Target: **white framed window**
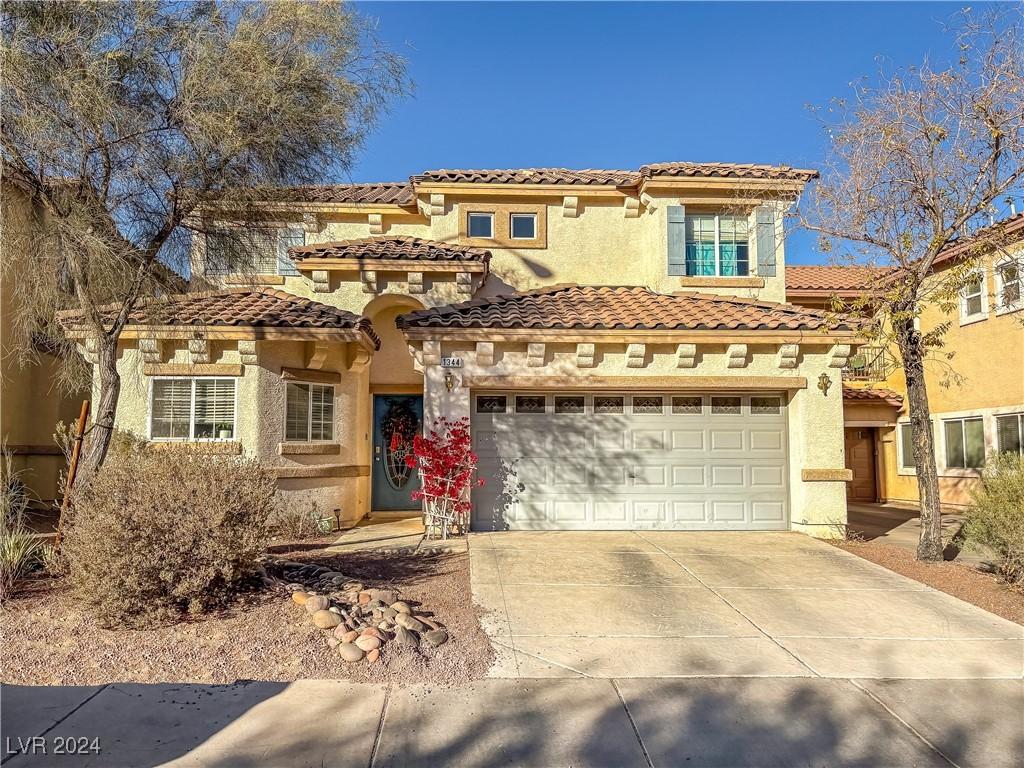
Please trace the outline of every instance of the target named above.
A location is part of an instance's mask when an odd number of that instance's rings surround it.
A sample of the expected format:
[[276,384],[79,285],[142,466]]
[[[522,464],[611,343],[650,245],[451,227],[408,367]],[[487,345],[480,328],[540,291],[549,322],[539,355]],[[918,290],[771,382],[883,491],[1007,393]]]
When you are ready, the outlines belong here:
[[987,299],[985,293],[985,284],[983,272],[973,273],[960,290],[960,324],[964,325],[986,319],[987,313]]
[[494,235],[494,214],[486,212],[469,212],[467,215],[467,233],[470,238],[482,238],[491,239]]
[[511,239],[518,240],[532,240],[536,238],[537,234],[537,215],[533,213],[512,213],[510,216],[509,229]]
[[1024,417],[1024,413],[997,415],[995,419],[996,426],[997,448],[1000,453],[1011,453],[1024,454]]
[[1010,259],[995,265],[997,308],[997,313],[1012,312],[1024,308],[1024,301],[1022,301],[1022,289],[1024,285],[1024,262],[1020,259]]
[[334,387],[330,385],[290,382],[286,386],[285,441],[314,442],[321,442],[334,440]]
[[746,276],[750,274],[748,223],[746,217],[720,214],[695,214],[685,216],[685,276]]
[[156,377],[151,380],[149,418],[149,439],[154,440],[234,440],[236,435],[236,380],[232,378],[207,377],[197,378],[173,377]]
[[985,446],[983,417],[972,417],[943,420],[943,428],[945,459],[946,468],[975,469],[983,467],[985,462]]
[[913,432],[912,425],[908,422],[898,424],[899,439],[898,448],[899,455],[898,457],[900,470],[909,472],[913,472],[916,468],[914,453]]

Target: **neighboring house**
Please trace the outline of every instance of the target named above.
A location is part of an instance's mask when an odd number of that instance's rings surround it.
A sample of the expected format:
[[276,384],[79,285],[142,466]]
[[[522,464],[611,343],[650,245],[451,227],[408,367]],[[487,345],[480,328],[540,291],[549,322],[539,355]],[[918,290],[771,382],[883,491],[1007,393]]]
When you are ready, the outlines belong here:
[[[194,238],[192,276],[197,293],[168,297],[139,308],[124,336],[119,366],[124,378],[117,424],[165,447],[196,441],[218,452],[256,456],[275,470],[283,496],[354,522],[372,510],[410,510],[418,479],[403,462],[412,435],[441,416],[469,419],[485,485],[473,492],[475,529],[790,529],[825,535],[846,521],[841,372],[856,342],[857,321],[828,322],[824,312],[786,305],[782,215],[815,172],[781,166],[666,163],[629,171],[543,169],[430,171],[403,182],[280,189],[264,192],[245,265],[231,262],[232,209],[210,201],[197,219],[206,235]],[[78,317],[63,320],[87,351],[91,347]]]
[[[1024,270],[1024,214],[999,223],[1007,242],[1003,249],[977,257],[977,278],[962,289],[958,308],[950,313],[937,303],[927,304],[919,319],[920,330],[926,333],[946,325],[942,348],[933,352],[924,366],[934,433],[941,502],[952,507],[968,504],[987,456],[1004,451],[1021,453],[1024,428],[1024,302],[1022,298],[1022,274]],[[917,502],[918,494],[906,400],[906,385],[896,349],[862,346],[844,371],[844,413],[846,464],[854,476],[848,488],[849,500]],[[800,305],[820,307],[832,297],[850,301],[872,288],[873,280],[886,271],[852,267],[800,266],[787,269],[787,300]],[[963,259],[973,245],[970,237],[944,251],[936,261],[932,283],[945,279],[948,270]]]

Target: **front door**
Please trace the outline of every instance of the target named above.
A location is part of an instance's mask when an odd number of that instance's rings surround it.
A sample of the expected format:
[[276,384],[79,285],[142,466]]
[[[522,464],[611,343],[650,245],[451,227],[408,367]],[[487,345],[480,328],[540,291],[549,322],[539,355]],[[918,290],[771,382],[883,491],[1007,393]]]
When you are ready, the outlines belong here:
[[372,509],[376,511],[412,510],[420,508],[420,502],[412,500],[411,494],[421,486],[416,470],[407,466],[405,459],[412,451],[413,437],[422,432],[423,398],[419,395],[374,395],[374,421],[372,487]]
[[847,427],[844,437],[846,467],[852,471],[852,480],[847,485],[847,498],[852,501],[875,502],[877,498],[874,447],[874,428],[851,428]]

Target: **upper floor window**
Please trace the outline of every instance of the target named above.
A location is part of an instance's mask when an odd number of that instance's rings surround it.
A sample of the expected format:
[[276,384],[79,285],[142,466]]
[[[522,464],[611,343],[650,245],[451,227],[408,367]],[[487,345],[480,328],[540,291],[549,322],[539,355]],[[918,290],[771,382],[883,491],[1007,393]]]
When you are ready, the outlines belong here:
[[204,378],[156,378],[152,380],[149,424],[151,440],[196,440],[235,439],[236,383],[234,378]]
[[527,239],[531,240],[536,238],[537,224],[537,219],[536,214],[528,213],[514,213],[510,215],[510,234],[512,239]]
[[747,218],[742,216],[710,214],[686,215],[685,228],[685,272],[687,276],[745,276],[750,274],[748,227]]
[[970,418],[943,420],[945,448],[945,467],[950,468],[979,468],[985,465],[985,451],[983,419],[979,416]]
[[329,441],[333,439],[334,405],[334,387],[329,385],[310,384],[289,382],[286,389],[286,441]]
[[256,274],[299,275],[298,271],[288,255],[288,248],[305,245],[305,232],[301,226],[289,226],[273,229],[232,229],[206,233],[206,275]]
[[494,217],[493,213],[481,213],[471,212],[468,214],[467,229],[468,236],[472,238],[493,238],[494,230]]
[[1011,414],[996,416],[997,445],[1000,453],[1011,453],[1024,454],[1024,414]]
[[1024,306],[1022,302],[1022,261],[1014,259],[998,264],[995,269],[996,281],[996,288],[998,299],[997,311],[1005,312],[1020,309]]
[[961,325],[985,319],[987,312],[986,299],[984,291],[984,275],[980,272],[972,275],[960,290],[960,313]]

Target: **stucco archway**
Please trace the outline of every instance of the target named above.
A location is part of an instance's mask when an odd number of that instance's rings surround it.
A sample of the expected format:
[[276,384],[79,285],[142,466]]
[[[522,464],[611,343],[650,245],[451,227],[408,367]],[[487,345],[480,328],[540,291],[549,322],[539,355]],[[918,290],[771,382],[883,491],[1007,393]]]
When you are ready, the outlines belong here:
[[370,386],[372,391],[413,392],[422,392],[423,375],[415,371],[407,343],[395,324],[395,318],[404,313],[425,308],[416,298],[404,295],[390,294],[377,297],[367,304],[362,312],[372,323],[381,340],[381,348],[374,354],[370,367]]

